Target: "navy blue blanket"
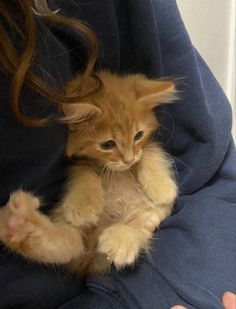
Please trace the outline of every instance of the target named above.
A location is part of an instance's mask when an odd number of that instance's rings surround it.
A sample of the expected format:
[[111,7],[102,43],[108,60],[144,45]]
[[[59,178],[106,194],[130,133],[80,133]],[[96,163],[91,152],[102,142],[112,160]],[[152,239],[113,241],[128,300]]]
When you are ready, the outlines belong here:
[[[156,135],[175,159],[180,193],[173,215],[162,224],[152,243],[152,260],[143,259],[132,269],[118,273],[113,269],[110,274],[102,278],[88,276],[83,282],[58,269],[28,262],[18,256],[11,254],[2,246],[0,253],[0,308],[91,309],[119,309],[124,308],[139,309],[166,309],[175,304],[183,304],[189,308],[218,309],[222,308],[220,298],[225,290],[236,291],[236,156],[231,134],[231,113],[229,104],[224,94],[208,68],[191,43],[184,27],[174,0],[66,0],[56,0],[56,4],[64,15],[79,18],[87,22],[95,31],[100,42],[101,49],[97,67],[107,67],[118,72],[142,72],[152,77],[169,76],[184,78],[181,84],[181,100],[156,111],[162,123],[162,128]],[[0,206],[5,204],[11,192],[21,187],[44,196],[48,205],[57,200],[64,180],[67,164],[63,156],[66,140],[66,129],[64,125],[54,124],[45,128],[28,129],[17,123],[9,108],[9,81],[0,73],[0,163],[1,179]],[[57,27],[38,16],[39,30],[39,54],[35,62],[46,68],[54,77],[58,84],[64,84],[83,63],[84,48],[79,34],[63,26]],[[22,95],[23,106],[27,114],[44,116],[54,112],[53,107],[36,93],[26,88]],[[44,73],[35,65],[38,75]]]

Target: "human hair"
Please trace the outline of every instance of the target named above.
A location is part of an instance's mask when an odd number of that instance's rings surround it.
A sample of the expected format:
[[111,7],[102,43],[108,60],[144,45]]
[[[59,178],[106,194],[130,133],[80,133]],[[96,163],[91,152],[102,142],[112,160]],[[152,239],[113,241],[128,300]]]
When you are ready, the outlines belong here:
[[[81,100],[85,96],[97,91],[102,86],[100,81],[93,72],[98,52],[98,44],[95,33],[83,22],[72,18],[65,17],[49,9],[46,0],[0,0],[0,71],[8,77],[11,81],[9,102],[16,118],[25,125],[31,127],[44,125],[49,122],[49,118],[35,118],[29,117],[23,114],[20,107],[19,100],[22,89],[24,85],[29,86],[41,95],[45,97],[50,101],[54,103],[60,108],[65,104],[75,103]],[[32,66],[37,50],[37,27],[36,16],[41,14],[41,18],[44,18],[54,23],[71,27],[79,31],[84,41],[87,48],[87,59],[82,70],[79,75],[80,84],[77,90],[68,94],[65,89],[60,89],[55,86],[51,86],[38,76],[32,72]],[[84,82],[91,77],[95,79],[94,88],[89,90],[87,93],[80,91]],[[12,31],[19,36],[24,45],[21,53],[15,46],[11,33]],[[20,19],[16,17],[15,11],[20,12]],[[15,7],[14,12],[11,6]],[[79,77],[75,76],[75,79]]]

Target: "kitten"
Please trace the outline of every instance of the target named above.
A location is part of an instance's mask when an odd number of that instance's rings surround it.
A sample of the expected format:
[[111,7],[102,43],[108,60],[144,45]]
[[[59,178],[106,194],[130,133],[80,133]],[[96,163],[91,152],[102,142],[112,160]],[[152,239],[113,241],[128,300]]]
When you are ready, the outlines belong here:
[[[101,274],[107,271],[111,263],[120,268],[134,263],[142,250],[147,252],[154,231],[166,217],[170,215],[172,207],[177,195],[177,187],[172,175],[170,162],[160,146],[152,141],[152,134],[159,126],[153,110],[157,105],[174,101],[175,87],[172,81],[149,80],[143,75],[117,75],[103,70],[97,73],[104,86],[99,93],[92,95],[81,104],[70,104],[65,107],[65,120],[71,122],[68,138],[66,155],[77,160],[71,170],[64,197],[58,206],[48,218],[37,210],[40,205],[39,199],[28,193],[20,191],[13,193],[7,205],[0,210],[0,238],[9,248],[25,257],[39,262],[50,263],[66,264],[71,271],[81,274],[90,272]],[[72,93],[76,87],[76,84],[69,84],[67,90]]]

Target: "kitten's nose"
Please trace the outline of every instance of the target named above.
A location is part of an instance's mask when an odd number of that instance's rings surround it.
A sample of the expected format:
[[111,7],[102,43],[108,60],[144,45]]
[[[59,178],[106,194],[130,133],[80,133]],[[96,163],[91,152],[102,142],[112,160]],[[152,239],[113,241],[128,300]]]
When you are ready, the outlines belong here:
[[134,157],[126,157],[128,158],[124,158],[123,161],[125,164],[129,165],[133,163],[135,159]]

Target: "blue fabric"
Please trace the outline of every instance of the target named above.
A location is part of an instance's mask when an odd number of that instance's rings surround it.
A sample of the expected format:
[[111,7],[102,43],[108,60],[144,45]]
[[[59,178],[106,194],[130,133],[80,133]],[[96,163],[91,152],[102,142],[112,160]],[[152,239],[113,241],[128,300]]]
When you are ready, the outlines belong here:
[[[181,98],[178,102],[156,111],[162,122],[162,130],[156,135],[175,158],[180,193],[173,216],[165,221],[155,236],[151,260],[144,258],[132,269],[119,273],[114,270],[105,277],[88,276],[83,282],[61,271],[34,264],[29,264],[19,257],[2,250],[0,258],[0,308],[12,308],[109,309],[133,308],[142,309],[166,309],[175,304],[183,304],[189,308],[222,309],[220,298],[225,290],[236,291],[236,155],[230,132],[231,128],[231,113],[227,99],[206,65],[192,45],[179,15],[175,0],[107,0],[105,5],[103,0],[67,1],[55,1],[65,15],[77,17],[88,22],[96,32],[101,43],[101,51],[97,65],[122,72],[142,72],[152,76],[170,76],[184,78],[180,84]],[[42,162],[41,168],[46,167],[44,178],[37,173],[39,167],[35,165],[35,174],[28,174],[28,183],[24,180],[25,174],[20,170],[20,180],[9,180],[10,185],[1,192],[2,200],[20,183],[48,197],[51,184],[60,183],[65,167],[61,167],[63,148],[61,140],[65,143],[64,128],[53,127],[45,129],[38,129],[37,134],[38,141],[43,144],[38,136],[46,133],[55,138],[57,131],[61,133],[53,145],[49,145],[39,155],[53,156],[53,151],[58,150],[55,161],[51,160],[50,168]],[[49,42],[51,57],[47,68],[63,83],[81,64],[81,38],[67,29],[50,28]],[[34,136],[23,130],[22,140],[32,146]],[[9,150],[9,144],[5,138],[1,144]],[[49,31],[48,26],[42,23],[41,31]],[[16,125],[12,131],[12,138],[16,139],[13,133],[20,130]],[[56,199],[58,194],[55,190],[51,199]],[[52,174],[50,169],[54,166],[57,173]],[[43,55],[41,61],[47,61],[47,57]],[[32,136],[32,140],[25,141],[28,136]],[[0,136],[5,136],[0,129]],[[5,171],[1,165],[0,171]],[[41,192],[37,186],[42,186]]]

